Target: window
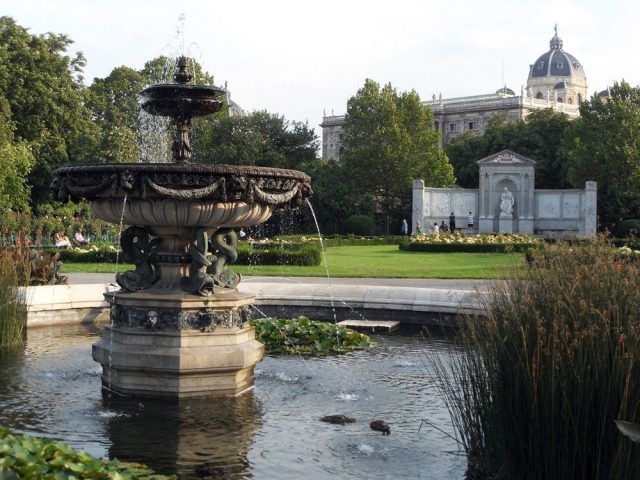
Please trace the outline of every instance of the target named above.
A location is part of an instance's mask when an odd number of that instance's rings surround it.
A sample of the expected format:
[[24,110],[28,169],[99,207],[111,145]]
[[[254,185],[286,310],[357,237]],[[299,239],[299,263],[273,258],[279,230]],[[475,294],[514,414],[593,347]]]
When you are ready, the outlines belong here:
[[561,103],[563,102],[563,98],[562,97],[558,97],[557,100],[557,102]]
[[541,92],[539,92],[536,94],[536,98],[539,99],[543,99],[543,96]]
[[540,61],[537,66],[538,71],[539,70],[543,70],[544,68],[545,63],[544,61]]
[[450,123],[450,130],[451,132],[455,132],[457,128],[457,124],[455,123]]
[[565,66],[564,65],[563,61],[558,61],[557,64],[557,68],[561,69]]
[[569,104],[573,104],[573,100],[570,96],[569,98],[568,96],[567,101]]
[[476,122],[468,122],[468,129],[470,130],[474,130],[476,125]]
[[578,103],[581,103],[582,102],[582,98],[581,94],[578,94]]
[[434,129],[437,131],[439,131],[440,127],[440,125],[439,121],[435,121],[434,124]]

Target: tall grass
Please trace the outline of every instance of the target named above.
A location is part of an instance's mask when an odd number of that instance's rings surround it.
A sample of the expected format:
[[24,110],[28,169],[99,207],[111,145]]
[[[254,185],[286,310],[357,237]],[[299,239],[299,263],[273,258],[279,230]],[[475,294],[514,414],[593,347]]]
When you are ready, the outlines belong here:
[[28,284],[29,269],[28,250],[19,245],[18,248],[0,248],[0,348],[21,345],[24,340],[27,314],[24,289],[20,289],[20,285]]
[[523,269],[516,280],[498,284],[487,303],[488,318],[469,318],[462,335],[468,354],[453,356],[449,363],[436,362],[441,374],[454,372],[441,385],[458,435],[469,459],[468,478],[598,480],[637,478],[640,449],[616,430],[614,419],[640,421],[640,274],[638,261],[612,255],[610,247],[602,240],[583,246],[553,245],[531,253],[529,267]]

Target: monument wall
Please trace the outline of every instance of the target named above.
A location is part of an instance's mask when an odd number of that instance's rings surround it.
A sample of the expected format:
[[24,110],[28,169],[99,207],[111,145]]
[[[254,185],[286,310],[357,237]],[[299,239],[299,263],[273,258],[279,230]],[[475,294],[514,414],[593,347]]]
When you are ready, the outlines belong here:
[[595,182],[586,182],[585,189],[563,190],[534,190],[534,161],[511,151],[505,150],[477,161],[480,171],[479,189],[443,188],[426,188],[423,180],[413,180],[413,195],[412,232],[416,233],[419,221],[422,233],[433,232],[433,224],[448,223],[450,212],[456,215],[456,228],[466,229],[469,214],[473,215],[475,231],[482,233],[492,232],[537,234],[545,236],[570,237],[587,237],[595,235],[597,226],[596,205],[597,186]]
[[418,221],[421,225],[421,230],[425,233],[432,232],[434,223],[440,225],[443,220],[448,225],[450,212],[454,212],[456,219],[456,228],[466,228],[469,211],[474,217],[474,224],[478,225],[478,190],[455,188],[434,188],[424,187],[424,180],[413,180],[413,199],[412,232],[416,232]]

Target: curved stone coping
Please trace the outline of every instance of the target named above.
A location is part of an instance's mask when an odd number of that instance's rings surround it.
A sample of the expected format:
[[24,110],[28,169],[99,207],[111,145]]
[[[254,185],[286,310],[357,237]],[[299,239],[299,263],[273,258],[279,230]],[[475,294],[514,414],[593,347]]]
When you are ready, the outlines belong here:
[[335,308],[372,309],[453,314],[460,313],[482,313],[481,294],[473,290],[386,286],[307,284],[295,284],[246,282],[240,285],[243,291],[256,295],[256,305],[295,306],[303,306],[325,308]]
[[[268,282],[245,282],[240,285],[240,292],[256,295],[256,306],[283,307],[303,307],[307,309],[347,308],[356,311],[365,310],[389,311],[389,313],[408,312],[414,314],[483,314],[482,297],[485,293],[472,290],[389,286],[310,284],[299,284]],[[116,291],[120,288],[114,284],[77,284],[67,285],[27,287],[28,320],[26,324],[30,327],[88,322],[106,318],[106,310],[108,306],[104,298],[104,293]]]
[[26,287],[27,321],[27,327],[44,326],[62,324],[91,322],[99,319],[108,306],[104,297],[104,293],[120,290],[117,284],[73,284],[69,285]]

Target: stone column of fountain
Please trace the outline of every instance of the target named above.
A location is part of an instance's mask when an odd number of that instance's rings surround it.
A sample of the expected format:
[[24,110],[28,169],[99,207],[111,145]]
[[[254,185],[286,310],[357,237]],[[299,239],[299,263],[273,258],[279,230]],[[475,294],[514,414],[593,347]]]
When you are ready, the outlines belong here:
[[55,198],[64,201],[90,200],[94,214],[105,221],[130,225],[121,237],[122,260],[136,265],[134,270],[117,275],[116,280],[121,287],[120,292],[104,295],[111,306],[111,322],[93,348],[93,358],[103,366],[103,387],[124,395],[173,398],[236,394],[252,386],[254,366],[263,358],[264,348],[255,338],[254,331],[247,322],[254,296],[237,291],[240,276],[228,267],[237,257],[235,228],[252,226],[267,220],[276,209],[301,206],[311,193],[310,178],[300,171],[246,166],[190,163],[192,152],[189,131],[192,118],[221,110],[224,90],[213,86],[191,85],[187,58],[180,57],[174,77],[176,83],[153,85],[141,92],[141,105],[148,113],[172,117],[177,127],[173,148],[174,163],[107,164],[68,166],[55,170],[51,189]]

